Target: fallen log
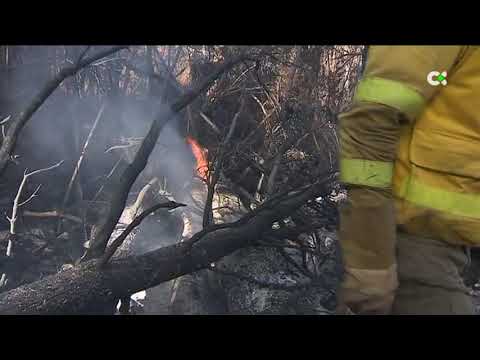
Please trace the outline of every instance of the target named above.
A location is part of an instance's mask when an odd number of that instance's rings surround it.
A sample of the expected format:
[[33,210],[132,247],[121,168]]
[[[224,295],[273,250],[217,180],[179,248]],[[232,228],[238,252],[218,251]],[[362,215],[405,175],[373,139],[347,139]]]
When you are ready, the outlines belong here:
[[0,314],[43,314],[47,315],[74,314],[104,314],[110,312],[118,299],[176,278],[208,267],[225,256],[258,240],[264,232],[272,229],[272,223],[288,216],[309,200],[328,192],[326,184],[332,179],[328,177],[303,190],[281,197],[275,197],[239,220],[231,224],[214,225],[199,238],[159,249],[139,256],[133,256],[114,260],[102,270],[98,270],[98,260],[94,259],[78,265],[73,268],[30,284],[16,288],[0,295]]

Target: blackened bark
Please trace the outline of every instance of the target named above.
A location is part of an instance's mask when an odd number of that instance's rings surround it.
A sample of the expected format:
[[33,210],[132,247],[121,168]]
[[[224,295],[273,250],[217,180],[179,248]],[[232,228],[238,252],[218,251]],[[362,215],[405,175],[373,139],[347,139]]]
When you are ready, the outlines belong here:
[[219,66],[202,84],[192,91],[184,95],[176,102],[172,105],[169,113],[160,113],[154,120],[149,131],[143,140],[137,152],[133,161],[125,170],[115,183],[107,190],[106,188],[108,208],[103,216],[100,217],[101,223],[96,225],[95,235],[92,239],[91,247],[88,250],[82,260],[83,261],[101,256],[104,252],[111,234],[116,226],[126,204],[130,189],[139,175],[147,164],[149,156],[153,150],[163,128],[175,114],[179,112],[194,100],[200,94],[211,86],[220,75],[231,68],[238,63],[246,59],[246,56],[240,56]]
[[90,260],[74,268],[43,279],[34,283],[22,286],[0,295],[0,314],[104,314],[104,309],[111,309],[117,299],[164,282],[208,267],[213,263],[241,248],[245,247],[260,238],[263,232],[271,229],[272,223],[288,216],[310,199],[326,193],[326,185],[331,178],[327,178],[300,192],[266,202],[252,214],[247,215],[229,227],[218,227],[193,243],[187,242],[161,248],[143,255],[113,260],[104,270],[98,271],[97,260]]

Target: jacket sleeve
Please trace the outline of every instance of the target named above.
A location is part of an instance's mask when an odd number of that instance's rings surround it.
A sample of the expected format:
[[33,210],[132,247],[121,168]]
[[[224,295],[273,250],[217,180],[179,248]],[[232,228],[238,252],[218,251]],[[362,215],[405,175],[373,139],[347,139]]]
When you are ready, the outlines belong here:
[[465,47],[455,46],[375,46],[370,47],[365,71],[357,87],[353,103],[350,110],[340,115],[340,178],[347,186],[349,192],[348,201],[340,210],[340,226],[339,237],[343,252],[346,274],[343,286],[344,301],[358,302],[371,297],[385,296],[393,293],[397,286],[395,252],[395,236],[396,228],[392,190],[393,165],[396,154],[396,148],[402,125],[413,123],[431,98],[440,90],[441,86],[431,86],[427,81],[427,75],[432,71],[451,71],[461,58]]

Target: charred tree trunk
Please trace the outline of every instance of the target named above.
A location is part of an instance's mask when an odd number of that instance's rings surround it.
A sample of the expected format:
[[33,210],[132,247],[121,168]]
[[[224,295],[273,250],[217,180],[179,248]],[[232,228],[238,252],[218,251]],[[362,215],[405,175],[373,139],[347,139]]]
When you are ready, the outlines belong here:
[[271,230],[272,223],[288,216],[307,201],[325,192],[325,184],[329,178],[306,189],[280,198],[274,198],[235,223],[215,226],[202,234],[198,233],[188,241],[156,250],[140,256],[114,260],[106,268],[98,270],[98,260],[91,260],[74,268],[31,284],[20,287],[0,295],[0,314],[104,314],[106,309],[112,309],[117,299],[189,273],[204,269],[229,254],[258,240],[266,230]]

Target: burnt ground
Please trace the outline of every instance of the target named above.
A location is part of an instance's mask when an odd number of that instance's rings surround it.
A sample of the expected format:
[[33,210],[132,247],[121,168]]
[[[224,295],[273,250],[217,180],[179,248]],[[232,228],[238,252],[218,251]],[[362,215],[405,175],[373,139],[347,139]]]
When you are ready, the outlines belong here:
[[[134,309],[142,314],[244,314],[251,315],[272,314],[293,315],[298,314],[325,315],[332,314],[336,304],[335,291],[341,280],[342,269],[339,249],[334,229],[323,229],[316,234],[323,245],[318,255],[319,262],[315,268],[301,268],[302,260],[295,252],[277,247],[257,246],[241,249],[217,263],[212,271],[204,270],[155,287],[146,291],[146,298],[132,303]],[[478,282],[480,275],[480,258],[477,251],[472,251],[472,262],[464,276],[467,285],[471,288],[478,314],[480,314],[480,289]],[[201,228],[201,217],[195,213],[190,215],[190,222],[194,224],[188,231],[195,232]],[[224,214],[218,221],[235,221],[235,215]],[[312,274],[305,274],[305,270],[317,273],[315,284],[309,283]],[[137,234],[139,242],[143,231],[155,232],[151,225],[145,230],[140,229]],[[228,197],[224,196],[222,201],[228,204]],[[153,219],[150,224],[156,224]],[[202,194],[196,194],[201,198]],[[196,199],[201,203],[201,199]]]
[[[307,277],[300,273],[297,268],[288,262],[276,248],[256,247],[241,249],[215,265],[224,271],[235,275],[227,275],[209,271],[203,271],[168,282],[146,291],[146,298],[132,303],[132,310],[139,314],[305,314],[327,315],[331,313],[335,306],[334,291],[340,280],[340,263],[334,233],[325,230],[322,235],[327,245],[324,250],[325,263],[320,267],[321,281],[311,286],[293,288],[308,281]],[[5,290],[23,283],[28,283],[48,275],[57,273],[69,263],[70,256],[68,247],[69,237],[65,236],[58,238],[44,225],[35,227],[20,235],[17,244],[17,254],[22,260],[16,269],[18,275]],[[167,245],[165,240],[153,245],[145,241],[145,237],[152,239],[154,233],[158,233],[160,225],[163,232],[165,222],[173,219],[173,214],[150,217],[144,225],[139,228],[132,240],[149,248]],[[480,314],[480,258],[477,251],[473,251],[471,265],[464,275],[466,283],[472,290],[472,294],[478,314]],[[5,238],[7,233],[2,231],[1,238]],[[291,289],[283,289],[274,286],[283,286]],[[178,225],[180,217],[175,218]]]
[[[277,314],[288,315],[301,314],[324,315],[332,314],[336,304],[335,291],[341,279],[341,267],[340,254],[334,230],[325,228],[315,232],[322,245],[317,254],[317,264],[304,267],[301,254],[281,246],[255,246],[239,250],[215,264],[215,269],[205,270],[170,281],[148,290],[145,297],[132,302],[132,313],[147,314]],[[65,232],[58,236],[55,232],[57,219],[29,219],[20,219],[25,225],[15,244],[15,268],[9,268],[8,262],[3,262],[3,272],[6,266],[9,274],[17,274],[6,287],[4,291],[58,272],[72,264],[82,251],[78,246],[83,235],[82,228],[74,223],[65,223]],[[159,212],[148,217],[131,235],[117,256],[139,254],[180,241],[183,237],[188,237],[201,229],[201,211],[186,212],[182,208],[171,212]],[[480,251],[472,250],[471,264],[464,275],[467,286],[471,287],[478,314],[480,314]],[[231,222],[238,218],[242,210],[239,202],[232,199],[232,194],[225,194],[217,198],[215,207],[230,206],[238,211],[232,213],[219,211],[215,213],[217,222]],[[131,220],[128,216],[122,218],[111,239],[116,237]],[[205,192],[196,190],[193,194],[201,210],[204,204]],[[8,232],[4,230],[0,235],[0,251],[4,254]],[[135,203],[135,196],[131,196],[129,204]],[[148,206],[154,200],[150,199],[144,206]],[[194,211],[195,205],[189,204]],[[128,215],[130,207],[124,213]]]

